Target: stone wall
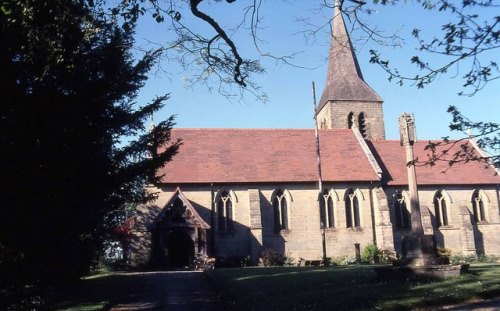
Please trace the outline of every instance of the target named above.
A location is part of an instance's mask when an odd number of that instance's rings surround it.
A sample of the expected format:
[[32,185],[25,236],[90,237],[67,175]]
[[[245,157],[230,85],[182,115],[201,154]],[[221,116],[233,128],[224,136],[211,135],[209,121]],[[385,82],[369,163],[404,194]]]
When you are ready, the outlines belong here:
[[327,129],[337,129],[348,128],[348,116],[350,112],[353,112],[356,117],[362,112],[364,113],[366,126],[366,138],[378,140],[385,139],[385,133],[382,103],[380,102],[371,102],[339,101],[329,101],[317,115],[318,128],[322,128],[322,124],[325,124]]
[[[144,205],[138,205],[136,213],[136,224],[132,236],[129,257],[130,264],[137,267],[146,266],[150,263],[150,259],[152,246],[151,227],[154,221],[161,211],[161,208],[155,204],[146,204]],[[152,188],[148,189],[152,191]]]
[[[213,256],[249,258],[255,264],[261,251],[265,249],[274,249],[295,259],[303,258],[313,260],[322,258],[323,251],[317,185],[310,183],[306,184],[290,183],[288,184],[255,184],[250,187],[242,185],[183,185],[181,190],[204,220],[212,226],[207,238],[209,255]],[[366,184],[325,184],[324,188],[329,190],[334,203],[334,228],[326,228],[324,232],[327,257],[347,256],[354,257],[355,253],[354,244],[359,243],[362,249],[369,244],[375,243],[382,249],[401,251],[401,240],[410,230],[397,230],[392,225],[395,219],[392,195],[401,187],[391,187],[383,190]],[[469,222],[472,209],[471,196],[475,189],[471,187],[448,187],[444,189],[426,186],[418,188],[421,206],[429,206],[423,214],[426,233],[433,232],[438,246],[451,249],[453,253],[471,253],[500,254],[500,229],[498,195],[493,187],[482,188],[487,199],[487,221],[478,224]],[[148,262],[152,245],[150,230],[155,218],[173,195],[177,187],[167,186],[160,189],[151,188],[152,191],[159,191],[158,199],[152,204],[139,206],[136,230],[134,234],[131,260],[134,265],[142,265]],[[212,199],[221,190],[229,191],[233,202],[234,231],[230,232],[217,232],[216,216],[212,222]],[[289,228],[278,233],[274,233],[272,201],[273,192],[278,188],[285,191],[287,199]],[[359,197],[361,226],[356,228],[346,228],[345,194],[348,188],[354,189]],[[449,226],[436,227],[433,199],[437,190],[444,190],[449,211]]]
[[[315,184],[303,184],[292,183],[279,185],[265,184],[254,185],[250,188],[243,185],[206,185],[184,185],[180,189],[199,214],[212,228],[208,234],[208,255],[226,257],[250,257],[255,264],[262,249],[274,249],[297,260],[301,257],[308,259],[321,259],[323,254],[318,197],[318,191]],[[367,245],[374,242],[376,230],[374,230],[375,220],[372,210],[377,209],[378,217],[377,223],[387,223],[387,219],[382,222],[384,211],[378,211],[380,206],[387,206],[387,202],[373,202],[371,198],[378,198],[370,194],[371,189],[368,184],[345,185],[328,185],[324,187],[330,190],[334,204],[334,215],[335,227],[325,229],[326,251],[328,257],[342,256],[346,255],[354,257],[355,253],[354,243],[359,243],[362,249]],[[155,218],[173,195],[177,187],[166,186],[160,189],[152,189],[152,191],[160,190],[157,200],[151,204],[138,207],[138,225],[134,234],[134,249],[133,260],[135,264],[146,264],[150,255],[151,235],[148,230],[152,227]],[[222,189],[230,192],[233,203],[234,230],[230,232],[217,232],[217,217],[211,218],[212,200]],[[275,234],[273,226],[273,212],[271,200],[274,191],[279,188],[285,191],[287,199],[289,228]],[[346,228],[345,202],[344,198],[347,187],[354,189],[359,197],[361,226],[356,228]]]
[[[448,186],[444,187],[434,186],[419,186],[419,197],[421,206],[427,206],[429,211],[434,234],[438,247],[444,247],[449,248],[454,254],[468,254],[472,253],[483,254],[500,254],[500,225],[498,196],[497,191],[494,186],[475,186]],[[434,203],[434,196],[438,190],[443,191],[448,211],[448,225],[444,226],[438,227],[436,223]],[[472,215],[473,211],[471,199],[475,189],[481,189],[485,200],[485,207],[486,221],[478,223],[472,221]],[[406,235],[410,234],[410,230],[400,230],[393,228],[396,251],[401,252],[401,239]],[[392,198],[396,190],[406,190],[406,187],[391,187],[386,189],[391,213],[391,218],[393,222],[395,218]]]

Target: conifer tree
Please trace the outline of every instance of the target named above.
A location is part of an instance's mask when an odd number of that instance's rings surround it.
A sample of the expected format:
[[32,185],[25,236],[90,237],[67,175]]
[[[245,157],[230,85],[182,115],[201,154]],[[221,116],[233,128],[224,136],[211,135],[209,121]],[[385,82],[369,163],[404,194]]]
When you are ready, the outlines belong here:
[[[86,1],[72,0],[49,1],[41,0],[24,0],[20,1],[3,1],[0,5],[0,142],[0,287],[5,295],[17,285],[36,284],[50,284],[75,278],[85,274],[94,260],[103,235],[105,215],[127,203],[148,201],[152,195],[144,191],[144,184],[159,180],[154,171],[172,159],[180,145],[180,141],[170,142],[170,130],[174,123],[173,117],[168,118],[149,131],[145,127],[150,115],[161,108],[169,95],[162,95],[143,105],[136,102],[136,98],[158,56],[158,51],[150,51],[137,60],[132,54],[133,27],[121,27],[116,19],[92,13],[92,8]],[[159,146],[166,146],[161,153],[156,152]]]

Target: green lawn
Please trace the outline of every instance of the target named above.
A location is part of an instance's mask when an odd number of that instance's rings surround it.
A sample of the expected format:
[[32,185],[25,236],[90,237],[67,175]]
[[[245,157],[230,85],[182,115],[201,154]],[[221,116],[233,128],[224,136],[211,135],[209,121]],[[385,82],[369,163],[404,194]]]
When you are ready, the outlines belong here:
[[68,287],[57,289],[52,295],[52,303],[48,308],[52,310],[79,311],[94,311],[105,310],[117,302],[126,302],[135,298],[139,299],[146,294],[152,291],[154,287],[150,279],[146,278],[139,274],[113,273],[105,273],[85,278],[79,282]]
[[452,278],[442,281],[400,281],[378,282],[372,266],[321,267],[317,268],[301,267],[253,268],[229,269],[218,269],[209,271],[208,275],[221,294],[224,301],[231,310],[359,310],[363,309],[378,310],[406,310],[418,307],[434,307],[463,302],[475,298],[490,298],[500,296],[500,265],[488,264],[477,264],[471,266],[470,273],[456,278]]

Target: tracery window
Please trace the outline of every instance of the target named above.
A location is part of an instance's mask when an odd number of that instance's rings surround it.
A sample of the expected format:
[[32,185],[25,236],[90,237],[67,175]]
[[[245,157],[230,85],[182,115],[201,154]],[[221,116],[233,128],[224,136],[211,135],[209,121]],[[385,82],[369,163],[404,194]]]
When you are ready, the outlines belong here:
[[275,195],[272,201],[273,208],[274,224],[274,232],[277,233],[284,229],[288,229],[288,207],[286,198],[282,190],[277,190]]
[[326,189],[321,196],[320,199],[320,217],[321,227],[324,228],[331,228],[335,227],[334,210],[333,200],[331,195],[330,194]]
[[217,209],[217,217],[218,231],[233,231],[233,212],[232,207],[233,209],[231,197],[227,191],[223,191],[218,198],[216,203]]
[[360,218],[359,199],[355,192],[351,189],[349,189],[347,193],[345,206],[346,208],[346,224],[347,228],[358,227],[360,227]]
[[473,217],[475,223],[476,222],[486,221],[485,208],[485,204],[482,196],[480,190],[475,190],[472,197]]
[[448,211],[447,202],[444,196],[442,191],[438,191],[435,196],[434,199],[434,203],[436,222],[437,226],[444,226],[448,225]]
[[407,203],[406,199],[401,191],[397,191],[395,195],[394,196],[394,200],[393,202],[395,217],[396,228],[401,229],[409,229],[410,227],[410,214]]

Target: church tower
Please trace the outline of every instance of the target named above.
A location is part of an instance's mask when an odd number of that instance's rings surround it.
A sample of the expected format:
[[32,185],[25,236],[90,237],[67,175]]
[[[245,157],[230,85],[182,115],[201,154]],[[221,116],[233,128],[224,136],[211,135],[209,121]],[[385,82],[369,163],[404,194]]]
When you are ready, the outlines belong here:
[[317,120],[319,128],[328,129],[348,128],[357,127],[365,139],[385,139],[385,134],[382,104],[383,100],[372,88],[365,83],[342,16],[339,1],[336,1],[333,23],[332,39],[330,49],[326,83],[318,107]]

